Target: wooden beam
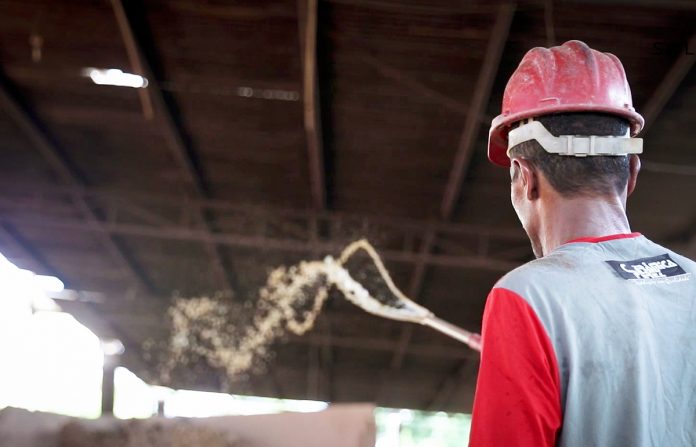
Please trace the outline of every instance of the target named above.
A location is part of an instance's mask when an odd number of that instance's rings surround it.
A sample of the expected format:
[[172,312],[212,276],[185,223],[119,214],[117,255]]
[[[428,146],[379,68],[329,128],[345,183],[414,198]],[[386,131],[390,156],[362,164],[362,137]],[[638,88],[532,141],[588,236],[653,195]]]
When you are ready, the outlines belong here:
[[300,50],[303,70],[303,109],[304,125],[307,143],[307,151],[309,166],[310,187],[313,207],[319,210],[326,208],[326,184],[324,168],[323,140],[319,88],[317,64],[317,36],[318,22],[317,18],[318,0],[298,0],[298,20],[300,39]]
[[644,136],[657,119],[660,114],[677,89],[691,69],[696,61],[696,33],[687,42],[686,47],[663,78],[643,108],[641,112],[645,120],[645,125],[641,135]]
[[[32,144],[65,184],[75,191],[81,191],[87,184],[61,149],[51,140],[37,120],[10,92],[9,88],[4,81],[0,83],[0,105],[28,138]],[[156,288],[139,265],[121,242],[106,232],[100,230],[100,218],[87,200],[81,195],[76,193],[70,195],[71,203],[78,209],[84,220],[83,224],[95,229],[103,246],[118,263],[125,268],[127,273],[135,283],[152,293],[156,293]]]
[[481,70],[478,77],[462,134],[441,205],[441,217],[446,220],[451,218],[457,201],[460,195],[461,186],[467,172],[473,152],[475,141],[481,128],[479,118],[486,110],[491,91],[498,69],[516,7],[513,3],[504,3],[499,6]]
[[102,370],[102,385],[101,408],[101,415],[107,417],[113,417],[114,405],[115,377],[115,369],[117,365],[110,364],[105,361]]
[[[131,23],[120,0],[110,0],[121,35],[133,70],[138,74],[148,79],[148,87],[140,90],[142,100],[144,94],[148,99],[142,101],[146,118],[148,114],[147,105],[151,108],[154,103],[155,121],[167,141],[167,145],[185,180],[196,196],[210,197],[210,191],[197,164],[192,148],[187,145],[186,139],[170,108],[166,102],[158,82],[141,46],[136,37]],[[230,278],[231,272],[225,265],[220,248],[205,240],[205,248],[213,264],[220,282],[230,290],[234,290],[234,281]],[[201,212],[199,218],[206,226],[208,233],[212,233],[212,217],[205,212]]]

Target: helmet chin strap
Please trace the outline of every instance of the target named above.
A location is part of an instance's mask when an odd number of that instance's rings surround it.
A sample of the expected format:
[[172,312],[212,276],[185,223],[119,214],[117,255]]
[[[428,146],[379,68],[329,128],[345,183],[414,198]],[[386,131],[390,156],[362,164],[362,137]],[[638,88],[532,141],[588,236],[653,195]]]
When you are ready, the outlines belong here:
[[535,140],[549,153],[568,156],[582,157],[591,156],[617,156],[642,153],[643,138],[631,138],[628,133],[624,136],[586,136],[562,135],[557,137],[550,133],[539,121],[530,118],[523,121],[520,126],[509,131],[507,155],[510,156],[510,150],[517,145],[526,141]]

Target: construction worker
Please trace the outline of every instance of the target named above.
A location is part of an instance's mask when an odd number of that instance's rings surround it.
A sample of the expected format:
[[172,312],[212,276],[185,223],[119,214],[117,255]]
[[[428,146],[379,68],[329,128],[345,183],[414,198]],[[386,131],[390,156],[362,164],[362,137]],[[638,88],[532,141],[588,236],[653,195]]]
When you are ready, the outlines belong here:
[[614,55],[595,51],[579,40],[550,48],[534,48],[526,54],[506,86],[501,114],[492,121],[487,154],[493,163],[510,168],[512,204],[532,244],[536,259],[507,274],[494,287],[487,300],[483,321],[481,362],[474,404],[470,446],[598,446],[696,446],[696,263],[631,231],[626,214],[626,202],[636,186],[643,140],[636,138],[645,120],[633,109],[630,89],[621,63]]

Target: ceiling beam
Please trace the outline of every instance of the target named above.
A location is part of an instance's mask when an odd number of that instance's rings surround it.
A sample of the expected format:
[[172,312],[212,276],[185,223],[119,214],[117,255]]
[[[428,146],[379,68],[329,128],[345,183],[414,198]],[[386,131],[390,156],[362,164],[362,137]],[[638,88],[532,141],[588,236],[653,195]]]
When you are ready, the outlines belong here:
[[[521,228],[488,225],[432,221],[403,217],[392,217],[375,214],[366,214],[335,211],[316,211],[308,209],[239,204],[224,200],[216,199],[193,198],[186,196],[159,194],[133,190],[90,187],[84,188],[72,188],[33,183],[22,184],[0,180],[0,201],[9,206],[8,210],[13,212],[27,210],[23,202],[29,202],[35,209],[42,204],[60,203],[61,200],[77,195],[87,200],[94,200],[106,206],[118,207],[123,204],[128,204],[128,211],[137,208],[153,213],[153,209],[166,209],[171,211],[172,215],[181,216],[184,211],[193,208],[200,208],[222,214],[237,214],[246,216],[251,219],[271,219],[279,222],[285,219],[304,222],[308,228],[324,225],[344,226],[352,222],[366,223],[369,227],[377,226],[405,233],[403,237],[409,234],[419,235],[431,228],[434,232],[449,238],[456,236],[477,236],[516,242],[527,242],[528,238]],[[147,223],[156,223],[157,218],[151,215]],[[49,210],[41,208],[42,213]],[[312,237],[319,236],[315,232]]]
[[[154,117],[154,121],[163,134],[172,155],[187,183],[195,195],[206,198],[210,196],[210,191],[200,169],[192,148],[187,144],[187,140],[180,126],[165,99],[158,81],[133,30],[132,24],[124,8],[121,0],[110,0],[126,51],[133,70],[137,74],[144,77],[148,80],[148,88],[138,89],[146,119]],[[211,259],[219,280],[227,289],[234,290],[234,281],[231,277],[231,271],[225,264],[220,248],[206,240],[205,247],[208,255]],[[205,212],[201,212],[199,218],[205,225],[208,232],[212,232],[212,217]]]
[[450,173],[449,178],[444,194],[441,206],[441,216],[445,221],[452,217],[456,203],[460,195],[462,184],[467,172],[473,153],[474,146],[481,127],[479,117],[485,113],[503,52],[507,40],[515,9],[514,3],[502,3],[499,7],[486,51],[484,61],[474,88],[464,128]]
[[[47,215],[39,217],[22,217],[3,212],[0,216],[0,222],[4,222],[28,227],[47,228],[116,235],[125,235],[147,237],[155,239],[195,241],[214,243],[227,246],[296,253],[308,254],[315,250],[325,253],[336,253],[344,248],[345,242],[331,241],[320,241],[314,244],[292,238],[258,236],[220,232],[213,233],[181,226],[161,226],[101,221],[95,223],[82,221],[77,219],[52,217]],[[392,249],[378,249],[381,256],[387,261],[402,263],[413,263],[422,262],[432,266],[471,269],[499,272],[506,272],[518,267],[520,263],[483,256],[471,256],[440,254],[422,254],[404,250]]]
[[686,46],[661,81],[641,111],[645,120],[645,126],[640,136],[644,136],[652,125],[653,125],[664,108],[693,66],[696,61],[696,33],[687,42]]
[[[62,150],[52,141],[34,116],[12,95],[6,82],[3,79],[0,83],[0,105],[26,136],[63,182],[73,191],[80,191],[85,187],[86,183],[80,174]],[[134,283],[151,293],[156,293],[156,288],[132,255],[120,241],[105,231],[95,231],[100,238],[100,242],[110,255],[114,259],[124,268]],[[98,230],[100,225],[100,218],[85,197],[79,194],[71,194],[70,199],[72,203],[78,210],[84,219],[83,224]]]
[[324,209],[327,203],[323,139],[317,62],[318,0],[298,0],[298,20],[300,51],[302,62],[303,90],[303,112],[304,126],[307,144],[307,151],[309,166],[309,173],[310,187],[313,207],[318,210]]

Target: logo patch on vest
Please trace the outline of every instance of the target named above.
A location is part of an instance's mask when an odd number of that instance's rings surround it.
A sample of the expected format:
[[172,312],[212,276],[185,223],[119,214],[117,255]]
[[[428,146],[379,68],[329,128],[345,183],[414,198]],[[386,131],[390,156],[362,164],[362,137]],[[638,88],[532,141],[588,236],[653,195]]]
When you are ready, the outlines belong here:
[[677,263],[667,254],[658,256],[627,261],[606,261],[621,278],[642,283],[665,282],[674,282],[683,281],[689,279],[690,274],[684,271],[682,267]]

